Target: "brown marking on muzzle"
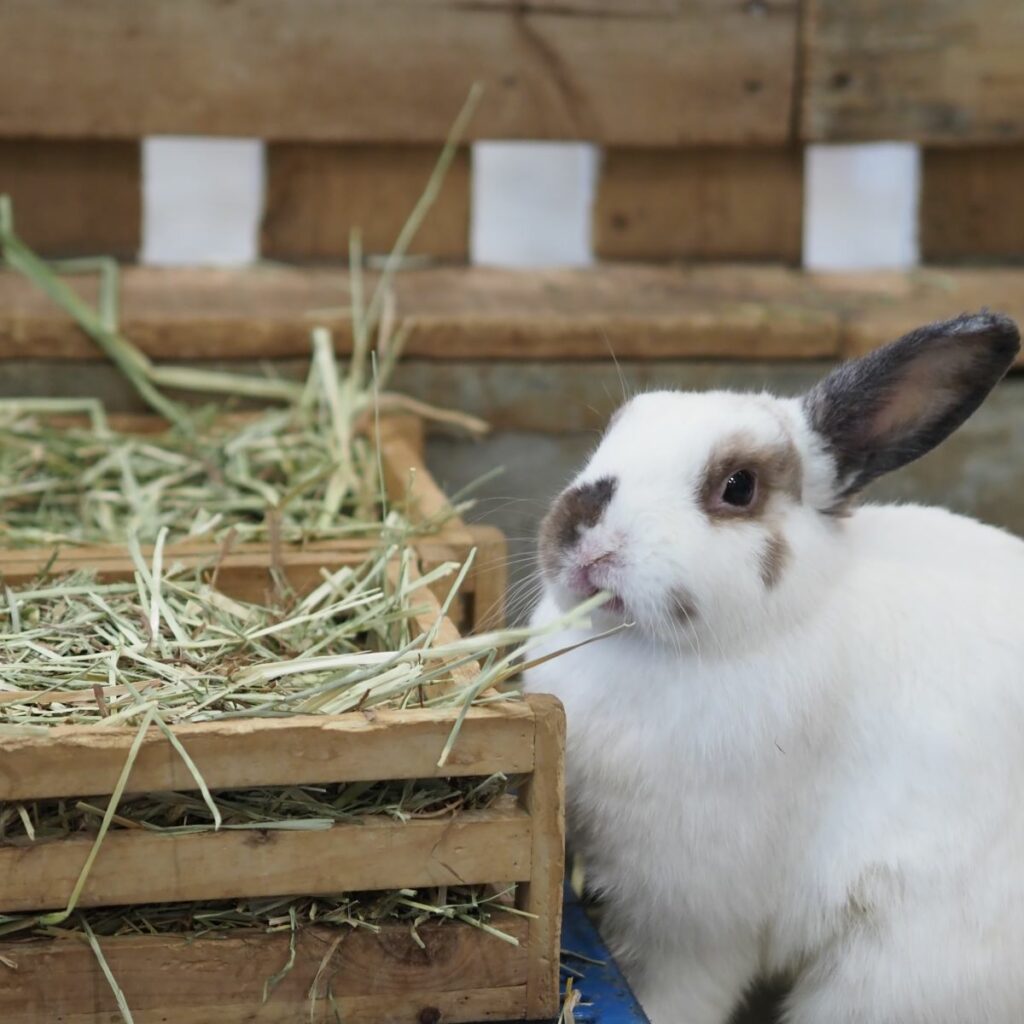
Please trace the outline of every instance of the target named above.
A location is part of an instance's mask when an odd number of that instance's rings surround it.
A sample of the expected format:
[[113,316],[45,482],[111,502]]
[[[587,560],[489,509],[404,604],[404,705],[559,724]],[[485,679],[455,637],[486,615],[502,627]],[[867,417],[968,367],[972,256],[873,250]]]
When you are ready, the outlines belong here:
[[596,481],[569,488],[558,497],[541,524],[539,540],[539,545],[542,567],[549,572],[557,567],[559,554],[577,542],[582,529],[592,527],[598,523],[614,494],[618,480],[612,477],[603,477]]
[[[802,497],[803,467],[799,453],[792,441],[786,440],[767,445],[745,434],[736,434],[714,451],[706,464],[699,487],[699,501],[704,512],[713,522],[755,518],[763,515],[773,495],[786,494],[799,503]],[[746,507],[734,507],[718,504],[717,499],[729,476],[741,470],[753,472],[757,478],[757,489],[753,502]]]

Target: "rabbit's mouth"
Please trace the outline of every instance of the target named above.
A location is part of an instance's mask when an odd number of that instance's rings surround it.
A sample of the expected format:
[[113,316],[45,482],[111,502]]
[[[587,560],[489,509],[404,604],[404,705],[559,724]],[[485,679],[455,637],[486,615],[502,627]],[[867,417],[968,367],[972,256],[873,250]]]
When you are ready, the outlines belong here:
[[585,600],[595,596],[603,591],[612,595],[605,603],[600,606],[600,611],[616,615],[623,615],[626,611],[625,601],[611,587],[595,582],[585,568],[571,573],[568,582],[571,593],[580,600]]

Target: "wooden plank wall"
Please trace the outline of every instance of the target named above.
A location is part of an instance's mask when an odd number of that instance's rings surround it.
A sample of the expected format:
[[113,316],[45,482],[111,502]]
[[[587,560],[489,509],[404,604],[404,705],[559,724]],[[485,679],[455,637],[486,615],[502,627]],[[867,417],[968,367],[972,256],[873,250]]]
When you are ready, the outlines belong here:
[[921,258],[926,263],[1012,262],[1024,259],[1024,203],[1021,186],[1024,161],[1024,9],[1019,0],[972,0],[971,4],[934,0],[806,0],[800,122],[801,138],[810,142],[905,140],[923,145],[919,220]]
[[803,215],[803,151],[799,146],[747,148],[615,149],[605,150],[594,214],[594,254],[603,259],[648,260],[756,260],[800,264]]
[[[268,140],[263,256],[295,262],[338,261],[346,255],[350,227],[361,226],[368,255],[388,251],[472,82],[483,82],[485,93],[468,138],[588,140],[605,150],[593,217],[595,253],[604,260],[769,261],[800,265],[804,143],[902,139],[922,144],[921,250],[926,262],[1006,262],[1024,259],[1024,205],[1017,185],[1024,160],[1024,21],[1020,0],[904,0],[747,0],[728,5],[715,0],[485,0],[294,0],[284,33],[278,1],[160,0],[7,0],[0,8],[0,37],[17,40],[0,66],[0,189],[14,195],[21,232],[43,253],[56,256],[103,252],[130,259],[138,252],[141,229],[139,139],[152,134],[255,136]],[[458,158],[412,253],[462,263],[468,256],[471,164],[467,149]]]
[[820,142],[890,140],[910,140],[933,145],[979,145],[1024,142],[1024,64],[1019,57],[1024,46],[1024,15],[1019,0],[898,0],[806,0],[801,133],[806,140]]
[[473,81],[484,83],[484,98],[470,138],[583,139],[611,145],[650,145],[780,143],[790,134],[798,0],[753,0],[724,4],[717,0],[565,0],[557,4],[526,0],[296,0],[283,7],[279,0],[175,0],[90,0],[6,0],[0,7],[0,39],[15,40],[0,63],[0,135],[131,138],[155,134],[243,135],[276,141],[437,143],[444,138]]
[[[598,217],[599,251],[611,258],[780,258],[794,263],[799,255],[799,169],[775,155],[790,135],[796,75],[798,0],[721,4],[716,0],[571,0],[557,5],[504,0],[475,4],[446,0],[296,0],[283,33],[277,0],[225,4],[212,0],[98,0],[85,6],[69,0],[10,0],[0,7],[0,37],[19,40],[0,66],[0,136],[31,134],[74,149],[74,141],[101,137],[133,146],[150,134],[257,136],[268,141],[266,202],[261,234],[263,256],[298,262],[335,261],[346,256],[350,227],[360,226],[369,255],[389,250],[473,81],[486,87],[468,138],[586,140],[613,148]],[[468,257],[470,166],[468,151],[459,157],[411,252],[448,261],[464,261]],[[67,209],[49,209],[46,222],[60,235],[96,215],[86,198],[70,196]],[[634,182],[661,179],[640,210],[618,208]],[[759,223],[748,186],[762,172],[773,217]],[[116,245],[101,231],[85,233],[95,249],[128,256],[136,246]],[[681,166],[684,199],[665,174]],[[735,147],[708,159],[692,147]],[[40,201],[12,189],[19,209]],[[662,242],[656,238],[658,223],[675,225]],[[60,82],[51,73],[60,60]],[[619,230],[624,215],[632,230]]]
[[0,138],[0,193],[11,196],[16,208],[18,233],[41,254],[53,258],[75,257],[102,253],[124,260],[135,260],[141,246],[142,207],[140,146],[136,141]]
[[920,217],[920,244],[924,262],[940,264],[967,262],[1018,263],[1024,261],[1024,145],[974,146],[962,148],[927,148],[923,151]]
[[[439,153],[436,145],[398,145],[284,142],[267,145],[266,191],[260,250],[266,258],[293,261],[337,261],[348,258],[350,229],[361,229],[363,251],[368,255],[387,254],[391,249],[431,173]],[[470,179],[470,152],[464,147],[450,167],[440,192],[411,246],[410,252],[463,263],[469,255]]]

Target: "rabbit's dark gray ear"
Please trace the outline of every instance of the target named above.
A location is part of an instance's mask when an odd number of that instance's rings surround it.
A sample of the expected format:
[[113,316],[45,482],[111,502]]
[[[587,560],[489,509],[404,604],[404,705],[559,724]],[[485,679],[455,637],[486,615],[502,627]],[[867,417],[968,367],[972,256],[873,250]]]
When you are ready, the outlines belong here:
[[984,312],[922,327],[864,357],[840,365],[805,395],[803,402],[810,425],[822,437],[837,466],[836,497],[841,500],[854,494],[877,476],[903,466],[931,450],[963,423],[977,408],[1010,367],[1021,347],[1018,326],[1007,316]]

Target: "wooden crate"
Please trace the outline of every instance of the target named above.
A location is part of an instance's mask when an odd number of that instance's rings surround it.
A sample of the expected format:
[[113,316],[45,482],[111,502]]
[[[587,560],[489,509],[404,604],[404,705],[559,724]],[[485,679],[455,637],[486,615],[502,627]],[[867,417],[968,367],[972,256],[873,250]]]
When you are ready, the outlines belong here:
[[[464,562],[475,548],[474,564],[449,614],[459,629],[493,628],[501,625],[506,577],[506,543],[501,531],[489,526],[470,527],[450,510],[450,503],[423,461],[423,422],[411,417],[395,417],[383,419],[378,432],[385,488],[393,500],[406,503],[412,522],[445,521],[435,533],[426,533],[414,543],[424,571],[450,560]],[[165,563],[199,567],[218,560],[217,586],[230,596],[250,596],[259,601],[272,589],[271,567],[279,571],[296,591],[302,594],[321,582],[321,572],[370,555],[379,545],[378,540],[361,538],[285,544],[272,553],[267,542],[236,544],[220,559],[221,545],[210,541],[183,542],[166,546]],[[53,574],[80,569],[96,570],[102,580],[132,579],[136,568],[124,544],[93,544],[60,548],[55,555],[53,546],[0,549],[0,575],[11,587],[31,580],[44,571]],[[142,433],[158,430],[164,422],[153,416],[111,416],[110,423],[118,430]],[[444,595],[452,581],[439,581],[437,592]],[[148,557],[152,546],[142,548]]]
[[[174,729],[212,789],[412,778],[485,776],[496,772],[525,777],[519,791],[491,808],[402,823],[379,817],[315,832],[269,830],[167,835],[127,830],[107,834],[79,902],[84,907],[469,884],[517,884],[516,904],[533,917],[498,912],[494,923],[520,941],[516,948],[468,925],[446,923],[423,928],[421,949],[403,925],[388,925],[377,935],[310,927],[297,938],[295,967],[263,1003],[263,984],[288,960],[290,934],[235,932],[228,937],[126,936],[100,940],[104,955],[127,996],[136,1023],[281,1022],[308,1019],[310,989],[319,974],[320,994],[313,1020],[336,1020],[326,998],[326,978],[343,1021],[373,1024],[530,1019],[557,1013],[564,822],[564,717],[557,699],[535,695],[524,701],[470,709],[446,767],[436,765],[458,711],[416,709],[189,724]],[[90,949],[76,937],[0,942],[0,956],[16,964],[0,984],[0,1018],[7,1024],[64,1021],[87,1024],[117,1020],[115,1000]],[[5,738],[0,763],[0,802],[111,794],[136,729],[57,726],[47,735]],[[0,847],[0,913],[59,909],[65,905],[93,840],[72,837],[25,847]],[[130,791],[194,789],[193,779],[164,736],[153,730],[140,748],[129,782]],[[427,592],[417,627],[430,628],[440,608]],[[442,639],[458,637],[454,625],[445,621]]]

